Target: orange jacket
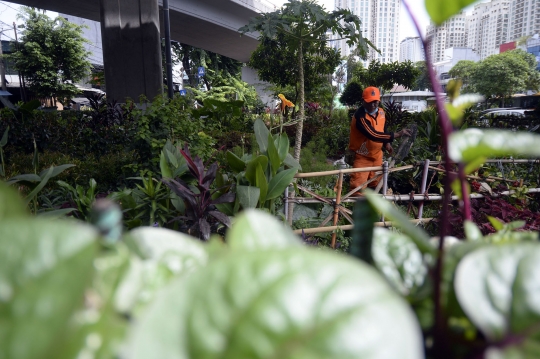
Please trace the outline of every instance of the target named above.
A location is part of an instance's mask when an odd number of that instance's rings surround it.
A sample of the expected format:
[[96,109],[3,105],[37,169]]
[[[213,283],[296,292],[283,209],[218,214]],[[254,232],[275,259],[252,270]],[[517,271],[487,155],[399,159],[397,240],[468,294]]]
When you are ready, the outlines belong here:
[[367,159],[375,161],[382,159],[382,146],[386,143],[392,142],[394,138],[394,132],[386,132],[386,126],[385,113],[383,109],[379,108],[377,113],[373,116],[367,113],[363,107],[360,107],[355,113],[352,118],[350,128],[350,134],[349,149],[356,152],[357,155],[361,155]]

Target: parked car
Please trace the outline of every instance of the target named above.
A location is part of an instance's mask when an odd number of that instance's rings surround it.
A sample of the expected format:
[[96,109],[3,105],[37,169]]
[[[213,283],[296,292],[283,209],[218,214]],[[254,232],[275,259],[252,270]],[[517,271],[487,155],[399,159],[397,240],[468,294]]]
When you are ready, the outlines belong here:
[[[490,127],[495,122],[492,122],[499,119],[505,122],[509,118],[524,118],[532,114],[535,111],[531,109],[513,108],[493,108],[481,112],[478,120],[478,124],[482,127]],[[525,129],[528,129],[529,125],[525,125]],[[511,129],[516,130],[516,127]]]

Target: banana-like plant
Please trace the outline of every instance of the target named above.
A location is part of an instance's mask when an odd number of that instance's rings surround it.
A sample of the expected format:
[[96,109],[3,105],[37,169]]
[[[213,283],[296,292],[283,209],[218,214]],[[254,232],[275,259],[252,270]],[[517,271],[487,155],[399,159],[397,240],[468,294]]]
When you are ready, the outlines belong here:
[[226,157],[230,168],[236,175],[236,183],[237,199],[233,207],[232,204],[221,206],[220,210],[231,215],[235,214],[241,208],[257,208],[266,209],[275,214],[275,199],[280,196],[291,183],[297,171],[301,168],[299,163],[292,156],[289,152],[289,139],[285,133],[272,135],[262,120],[258,118],[254,124],[254,130],[259,149],[259,153],[245,154],[240,158],[228,150]]

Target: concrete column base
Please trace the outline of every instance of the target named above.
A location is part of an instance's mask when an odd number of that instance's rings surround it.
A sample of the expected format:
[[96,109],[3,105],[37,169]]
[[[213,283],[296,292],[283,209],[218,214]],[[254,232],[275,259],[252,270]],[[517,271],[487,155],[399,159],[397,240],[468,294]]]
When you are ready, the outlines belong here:
[[150,100],[163,92],[163,84],[160,29],[158,0],[100,0],[101,6],[100,12],[101,20],[103,54],[104,58],[106,87],[108,101],[125,102],[127,97],[137,101],[142,94]]

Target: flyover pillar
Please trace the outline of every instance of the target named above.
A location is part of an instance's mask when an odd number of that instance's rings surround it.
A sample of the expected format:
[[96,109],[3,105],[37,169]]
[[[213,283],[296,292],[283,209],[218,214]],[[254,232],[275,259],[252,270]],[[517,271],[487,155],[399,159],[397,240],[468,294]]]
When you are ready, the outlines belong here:
[[108,101],[115,101],[124,102],[127,97],[137,101],[140,95],[144,95],[150,100],[163,91],[160,26],[159,19],[159,9],[157,0],[100,0],[101,4],[100,14],[101,20],[103,56],[104,55],[106,88]]

